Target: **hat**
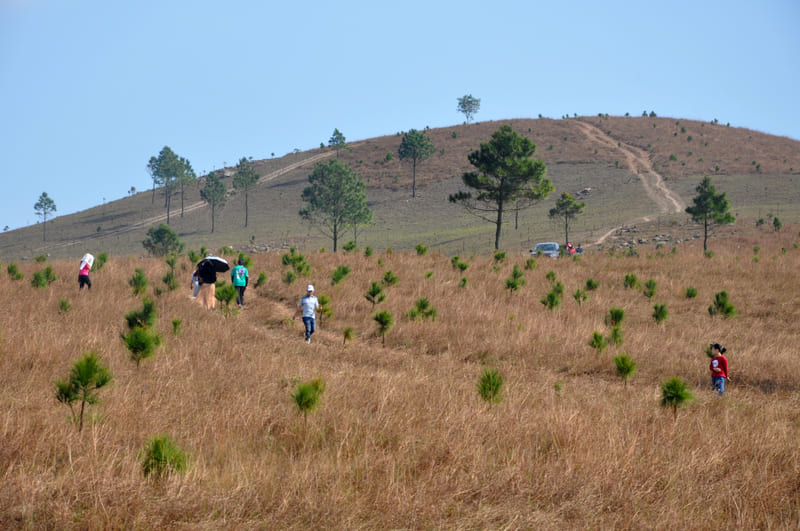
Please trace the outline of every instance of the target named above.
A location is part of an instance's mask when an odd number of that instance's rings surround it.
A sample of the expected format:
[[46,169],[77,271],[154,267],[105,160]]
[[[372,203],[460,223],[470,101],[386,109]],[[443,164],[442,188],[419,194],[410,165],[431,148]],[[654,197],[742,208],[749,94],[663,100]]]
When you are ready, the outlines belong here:
[[314,291],[314,286],[309,284],[307,287],[307,291]]

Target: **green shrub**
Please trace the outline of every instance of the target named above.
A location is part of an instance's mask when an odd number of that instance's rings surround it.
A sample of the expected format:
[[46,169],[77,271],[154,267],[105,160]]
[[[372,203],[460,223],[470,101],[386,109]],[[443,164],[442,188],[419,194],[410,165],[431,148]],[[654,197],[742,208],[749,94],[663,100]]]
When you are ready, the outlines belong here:
[[428,250],[427,247],[421,244],[417,244],[415,247],[416,252],[418,256],[422,256],[426,254]]
[[625,275],[624,280],[624,287],[632,289],[638,288],[640,285],[639,281],[636,275],[631,273]]
[[282,275],[282,280],[285,284],[290,285],[294,283],[297,279],[298,278],[297,273],[294,272],[296,271],[289,269],[291,270],[286,270]]
[[231,284],[224,284],[218,287],[215,292],[215,298],[223,304],[223,313],[227,318],[232,312],[230,305],[236,298],[238,294],[237,289]]
[[544,306],[550,310],[554,310],[561,306],[561,298],[556,292],[550,291],[543,297],[540,301]]
[[331,300],[329,296],[325,294],[320,294],[318,297],[319,308],[318,312],[320,316],[320,321],[322,316],[329,318],[333,316],[333,311],[331,307]]
[[385,286],[390,286],[396,284],[399,280],[397,276],[390,270],[387,270],[383,277],[382,282]]
[[600,332],[594,331],[591,339],[588,344],[588,345],[596,349],[601,353],[603,352],[608,345],[606,339]]
[[722,317],[727,318],[735,316],[737,312],[735,308],[728,300],[728,295],[726,291],[722,291],[715,294],[713,303],[709,306],[708,311],[711,316],[721,315]]
[[340,265],[332,272],[331,279],[331,285],[335,285],[345,279],[349,274],[351,270],[350,266],[344,265]]
[[668,312],[665,304],[656,304],[653,306],[654,310],[652,315],[656,323],[660,323],[664,321],[668,318]]
[[180,333],[182,329],[182,319],[178,318],[173,318],[171,321],[172,327],[172,331],[173,335],[178,336]]
[[496,250],[493,254],[493,257],[496,263],[502,263],[506,261],[507,255],[505,251]]
[[64,314],[68,313],[71,309],[71,305],[69,301],[68,300],[64,298],[60,298],[58,302],[59,306],[59,313]]
[[353,241],[349,241],[344,244],[342,248],[345,252],[346,253],[350,253],[356,250],[356,243]]
[[530,257],[526,259],[524,266],[525,271],[526,270],[536,270],[537,266],[537,262],[535,258],[531,257]]
[[318,407],[325,388],[323,380],[318,378],[307,382],[299,383],[291,395],[293,401],[299,412],[303,414],[306,420],[308,412]]
[[[74,363],[68,378],[54,382],[56,389],[56,399],[69,407],[73,422],[78,421],[78,430],[82,431],[84,414],[87,405],[92,405],[100,402],[96,391],[108,384],[112,378],[111,374],[106,366],[101,365],[100,361],[95,352],[89,352]],[[80,409],[76,412],[73,403],[80,402]]]
[[609,310],[609,312],[605,319],[605,324],[612,326],[617,326],[621,325],[624,319],[625,315],[624,309],[611,307]]
[[588,280],[587,278],[585,289],[588,291],[592,291],[596,290],[599,286],[598,282],[591,278],[589,278]]
[[462,277],[460,281],[459,282],[459,287],[462,288],[467,288],[468,286],[468,280],[466,277]]
[[421,297],[415,301],[415,305],[406,315],[413,321],[421,318],[424,319],[429,319],[435,322],[437,315],[437,311],[430,303],[429,299],[426,297]]
[[260,272],[254,285],[255,289],[265,284],[267,280],[267,276],[264,272]]
[[506,279],[505,286],[509,291],[511,293],[518,290],[526,284],[526,279],[524,278],[524,274],[520,268],[515,264],[513,267],[512,273],[510,278]]
[[142,269],[136,268],[134,274],[128,281],[128,285],[132,288],[135,295],[142,295],[146,292],[148,285],[148,281]]
[[373,316],[373,320],[378,324],[378,332],[382,338],[382,345],[386,346],[385,345],[385,335],[390,331],[392,327],[394,322],[392,314],[386,310],[383,310],[378,312]]
[[7,267],[7,272],[9,276],[12,280],[22,280],[25,276],[20,272],[19,272],[17,264],[12,262]]
[[651,298],[656,295],[657,284],[654,279],[648,279],[645,283],[643,293],[647,298]]
[[154,301],[145,297],[143,300],[143,305],[141,310],[133,310],[125,314],[124,318],[129,329],[133,329],[137,327],[144,328],[151,328],[156,324],[157,313]]
[[47,256],[44,254],[39,254],[34,257],[34,261],[38,263],[43,263],[47,261]]
[[586,301],[588,297],[586,293],[583,289],[579,288],[578,287],[574,293],[573,292],[573,297],[579,305],[582,305],[582,302]]
[[186,469],[187,459],[185,452],[167,435],[151,437],[140,452],[141,465],[143,473],[145,477],[153,477],[160,478],[173,472],[180,473]]
[[104,267],[108,260],[107,253],[102,252],[97,255],[92,268],[95,271],[100,271]]
[[135,362],[138,368],[142,360],[150,358],[161,343],[161,337],[156,333],[140,327],[135,327],[126,335],[122,335],[123,342],[128,350],[130,359]]
[[549,270],[545,277],[548,281],[552,282],[555,281],[556,277],[556,275],[554,271],[553,270]]
[[617,325],[611,328],[611,332],[607,340],[617,346],[624,344],[624,335],[621,326]]
[[625,385],[627,385],[627,381],[632,378],[636,371],[636,364],[627,353],[623,353],[613,358],[613,361],[615,365],[618,376],[622,379]]
[[281,256],[281,263],[286,266],[290,266],[297,275],[309,276],[311,273],[311,267],[304,256],[296,251],[295,247],[291,247],[289,253],[286,253]]
[[376,282],[372,282],[369,289],[365,294],[365,298],[372,303],[373,310],[375,305],[380,303],[385,300],[386,296],[380,283]]
[[51,283],[57,280],[57,277],[54,273],[51,266],[47,266],[44,270],[40,271],[34,272],[31,282],[32,286],[39,288],[44,288],[48,287]]
[[677,416],[677,409],[694,398],[688,387],[688,384],[676,377],[663,382],[661,387],[662,395],[661,406],[672,408],[675,419]]
[[373,250],[370,246],[366,246],[364,250],[364,254],[366,257],[370,257],[374,254]]
[[694,298],[696,297],[698,293],[695,287],[689,286],[688,288],[687,286],[685,293],[685,297],[689,299]]
[[479,378],[476,386],[479,396],[485,401],[489,403],[497,403],[501,401],[502,397],[501,393],[504,380],[501,374],[495,369],[486,368]]

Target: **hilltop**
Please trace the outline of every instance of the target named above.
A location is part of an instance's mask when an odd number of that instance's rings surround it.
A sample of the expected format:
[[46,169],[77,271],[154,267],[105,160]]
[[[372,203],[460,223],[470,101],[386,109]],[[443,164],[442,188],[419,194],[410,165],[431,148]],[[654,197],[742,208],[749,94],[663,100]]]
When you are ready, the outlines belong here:
[[[692,238],[698,231],[683,212],[703,174],[711,176],[718,190],[725,191],[740,222],[732,231],[750,229],[752,220],[775,214],[785,221],[798,221],[800,198],[800,141],[716,123],[661,117],[612,117],[601,115],[592,117],[521,119],[465,124],[427,130],[437,149],[435,156],[417,166],[418,198],[411,200],[411,166],[396,155],[402,132],[370,139],[353,141],[338,155],[364,179],[375,223],[357,236],[360,247],[407,249],[421,242],[446,254],[486,252],[491,248],[493,226],[469,215],[447,201],[447,196],[461,187],[461,174],[472,169],[466,157],[504,123],[532,139],[557,190],[546,201],[510,220],[503,231],[503,248],[520,253],[542,240],[563,240],[563,227],[547,218],[547,212],[562,191],[578,194],[588,207],[572,227],[573,240],[588,246],[599,244],[612,245],[630,240],[625,230],[636,230],[646,240],[665,233],[673,240]],[[183,214],[180,218],[180,201],[174,199],[170,225],[191,248],[230,246],[260,251],[293,245],[310,250],[330,246],[330,242],[301,221],[297,213],[303,205],[299,196],[315,163],[337,155],[328,147],[253,162],[262,180],[250,194],[250,223],[245,229],[241,197],[232,196],[217,217],[215,234],[210,232],[210,209],[201,201],[197,187],[188,190]],[[47,242],[41,242],[41,226],[32,226],[0,234],[0,260],[27,259],[42,253],[57,257],[75,257],[87,251],[117,254],[143,254],[141,244],[148,228],[166,220],[161,195],[142,190],[137,194],[48,222]],[[231,176],[233,168],[224,168],[223,173]]]

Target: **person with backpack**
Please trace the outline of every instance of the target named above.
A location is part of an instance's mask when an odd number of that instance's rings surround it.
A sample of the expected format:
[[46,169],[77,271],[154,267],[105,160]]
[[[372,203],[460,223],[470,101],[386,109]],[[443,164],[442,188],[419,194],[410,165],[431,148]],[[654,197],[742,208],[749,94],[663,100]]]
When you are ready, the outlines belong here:
[[249,281],[249,273],[245,265],[245,261],[239,258],[238,263],[232,270],[231,273],[232,284],[237,290],[237,303],[239,309],[243,308],[244,294]]

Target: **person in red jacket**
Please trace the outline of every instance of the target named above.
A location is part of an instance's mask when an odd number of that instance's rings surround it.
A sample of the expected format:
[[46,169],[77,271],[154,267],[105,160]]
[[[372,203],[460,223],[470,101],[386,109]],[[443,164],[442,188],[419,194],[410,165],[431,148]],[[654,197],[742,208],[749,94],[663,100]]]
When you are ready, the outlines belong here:
[[711,345],[712,355],[712,359],[710,363],[712,386],[717,392],[721,396],[725,395],[725,382],[728,378],[729,371],[728,362],[724,354],[726,352],[726,348],[717,343]]

